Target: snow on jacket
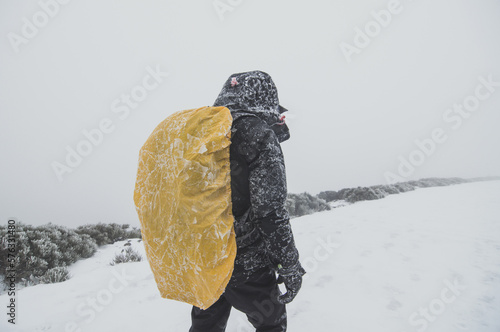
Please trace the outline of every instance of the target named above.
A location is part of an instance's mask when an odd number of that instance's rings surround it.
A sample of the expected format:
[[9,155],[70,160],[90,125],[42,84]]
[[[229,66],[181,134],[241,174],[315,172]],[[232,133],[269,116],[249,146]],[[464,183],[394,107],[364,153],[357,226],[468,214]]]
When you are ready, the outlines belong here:
[[230,75],[213,106],[226,106],[231,112],[233,118],[230,154],[231,171],[232,209],[235,220],[235,231],[238,248],[232,282],[237,282],[262,267],[270,265],[277,270],[279,264],[286,270],[299,264],[299,254],[296,248],[285,204],[287,196],[286,175],[283,154],[279,144],[290,137],[289,130],[279,114],[287,110],[279,105],[277,90],[270,76],[264,72],[254,71]]

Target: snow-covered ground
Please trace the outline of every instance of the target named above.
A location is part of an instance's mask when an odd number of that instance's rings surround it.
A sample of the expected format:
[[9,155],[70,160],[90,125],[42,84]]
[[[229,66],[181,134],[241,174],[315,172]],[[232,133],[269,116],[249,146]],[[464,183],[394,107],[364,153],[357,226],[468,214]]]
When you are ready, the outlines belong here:
[[[302,262],[308,272],[299,295],[288,307],[289,319],[289,331],[394,332],[426,331],[445,332],[449,331],[500,332],[500,180],[444,187],[421,189],[403,194],[389,196],[381,200],[363,202],[295,219],[292,223]],[[190,305],[160,298],[147,261],[110,266],[109,263],[116,252],[120,251],[125,241],[102,247],[94,257],[76,263],[70,268],[73,278],[60,284],[39,285],[19,290],[17,300],[17,326],[7,325],[5,312],[0,324],[0,331],[80,331],[85,332],[170,331],[188,331],[190,324]],[[243,314],[233,309],[227,331],[253,331]],[[0,305],[6,313],[8,296],[0,295]],[[144,253],[141,241],[132,240],[133,247]]]

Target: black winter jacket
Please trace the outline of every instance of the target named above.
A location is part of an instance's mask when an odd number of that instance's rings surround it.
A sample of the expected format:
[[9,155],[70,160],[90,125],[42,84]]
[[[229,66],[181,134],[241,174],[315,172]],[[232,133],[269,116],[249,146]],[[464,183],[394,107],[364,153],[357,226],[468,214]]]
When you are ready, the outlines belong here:
[[288,128],[280,118],[280,112],[287,110],[279,106],[276,87],[268,74],[258,71],[232,75],[226,82],[214,106],[225,106],[229,108],[233,117],[233,122],[230,152],[232,200],[232,209],[235,220],[235,231],[238,248],[233,275],[231,282],[236,283],[245,280],[248,275],[260,268],[270,266],[275,269],[280,265],[287,270],[299,264],[299,255],[295,245],[287,211],[285,207],[287,192],[285,165],[280,143],[289,138]]

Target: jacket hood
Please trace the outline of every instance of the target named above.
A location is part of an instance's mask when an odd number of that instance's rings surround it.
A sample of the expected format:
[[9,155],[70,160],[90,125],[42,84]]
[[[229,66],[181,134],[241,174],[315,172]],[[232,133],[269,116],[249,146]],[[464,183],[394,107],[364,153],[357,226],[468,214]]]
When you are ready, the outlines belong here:
[[224,84],[222,89],[213,106],[224,106],[230,109],[232,115],[237,117],[249,114],[256,115],[264,121],[271,127],[278,137],[280,143],[288,139],[290,136],[289,130],[281,114],[287,110],[279,104],[278,94],[277,89],[270,75],[261,71],[251,71],[249,72],[237,73],[230,76]]

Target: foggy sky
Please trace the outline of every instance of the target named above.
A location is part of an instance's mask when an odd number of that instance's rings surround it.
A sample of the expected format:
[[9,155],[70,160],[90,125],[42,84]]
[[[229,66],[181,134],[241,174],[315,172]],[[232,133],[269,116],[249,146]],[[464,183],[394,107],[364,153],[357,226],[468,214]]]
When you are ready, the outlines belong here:
[[[232,0],[210,1],[61,1],[0,1],[0,133],[1,137],[0,216],[3,224],[11,217],[35,225],[51,222],[72,227],[86,223],[111,222],[139,225],[132,198],[137,167],[138,151],[156,125],[175,111],[212,105],[229,74],[251,70],[264,70],[272,76],[278,88],[281,104],[289,109],[287,119],[292,138],[282,145],[285,156],[289,192],[316,192],[387,183],[387,172],[407,180],[428,177],[468,177],[500,175],[499,124],[500,81],[500,1],[489,0],[347,1],[244,1]],[[59,179],[54,170],[54,162],[65,166],[69,150],[79,147],[89,153]],[[93,133],[97,127],[108,132],[94,137],[95,145],[83,132]],[[138,100],[125,99],[134,92]]]

